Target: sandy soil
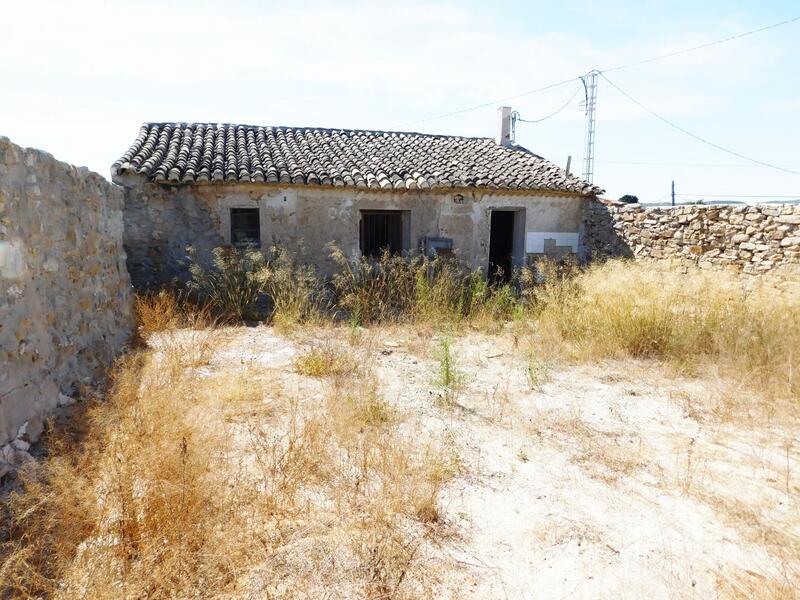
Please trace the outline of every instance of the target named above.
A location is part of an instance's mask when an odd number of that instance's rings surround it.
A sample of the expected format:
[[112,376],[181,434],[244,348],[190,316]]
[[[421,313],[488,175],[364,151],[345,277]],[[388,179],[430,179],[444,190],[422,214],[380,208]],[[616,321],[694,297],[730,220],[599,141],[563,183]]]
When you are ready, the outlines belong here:
[[[412,434],[447,439],[462,466],[459,475],[447,485],[440,502],[446,534],[430,549],[445,567],[440,587],[443,596],[465,598],[712,598],[730,595],[725,585],[781,584],[798,573],[800,528],[800,426],[722,420],[715,417],[708,382],[669,378],[659,366],[625,361],[583,366],[535,364],[533,381],[529,374],[529,361],[509,334],[463,333],[452,339],[452,355],[461,379],[450,404],[436,383],[436,337],[398,328],[366,331],[355,350],[379,380],[385,399],[404,413]],[[285,337],[268,327],[225,329],[226,342],[209,361],[212,369],[253,364],[285,372],[291,379],[293,358],[313,344],[346,342],[346,328],[300,331]]]

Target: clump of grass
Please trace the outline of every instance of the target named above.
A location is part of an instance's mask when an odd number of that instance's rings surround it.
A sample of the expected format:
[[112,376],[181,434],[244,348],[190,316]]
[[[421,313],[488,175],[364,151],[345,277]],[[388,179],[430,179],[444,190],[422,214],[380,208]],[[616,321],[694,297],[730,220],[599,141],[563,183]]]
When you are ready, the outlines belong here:
[[331,414],[337,414],[340,427],[352,427],[360,429],[366,427],[381,427],[391,424],[397,417],[396,411],[380,396],[374,384],[362,386],[358,389],[338,390],[329,397]]
[[255,369],[248,369],[241,371],[223,372],[207,377],[203,381],[204,392],[215,396],[216,401],[224,405],[236,405],[249,404],[261,400],[265,392],[265,384],[260,375]]
[[298,263],[293,255],[280,247],[275,247],[270,250],[271,255],[259,274],[263,290],[272,302],[272,322],[278,325],[290,325],[317,321],[329,310],[330,301],[328,292],[322,280],[317,276],[315,268],[310,265]]
[[179,306],[177,295],[169,290],[165,289],[155,292],[137,294],[134,299],[134,314],[136,318],[137,329],[142,337],[146,337],[151,333],[163,331],[179,327],[182,323],[182,312]]
[[360,310],[356,309],[349,314],[348,321],[348,342],[353,346],[357,346],[362,339],[362,334]]
[[234,320],[256,319],[262,316],[256,306],[263,293],[263,275],[267,267],[266,257],[260,250],[253,248],[242,249],[231,247],[220,247],[212,249],[210,265],[206,265],[198,257],[194,249],[190,247],[188,251],[189,269],[191,279],[187,282],[188,288],[218,313]]
[[331,259],[338,269],[331,279],[331,283],[338,308],[350,316],[355,315],[360,324],[366,324],[394,320],[407,313],[413,303],[415,279],[415,267],[401,256],[384,253],[377,261],[366,258],[351,260],[337,247],[331,245],[330,252]]
[[532,426],[532,432],[540,437],[547,436],[562,449],[571,453],[571,462],[581,468],[588,476],[613,486],[621,479],[629,476],[646,465],[641,458],[641,440],[638,435],[598,429],[577,415],[564,415],[556,411],[542,411]]
[[136,333],[140,340],[146,340],[151,334],[183,327],[196,328],[205,328],[212,327],[216,322],[208,305],[203,305],[190,301],[186,294],[174,289],[167,288],[157,291],[150,291],[138,294],[134,298],[134,314],[136,322]]
[[526,374],[529,386],[531,390],[540,390],[547,377],[548,372],[548,368],[547,364],[537,357],[536,352],[530,351],[527,356],[526,365]]
[[434,380],[435,385],[441,390],[444,400],[444,404],[449,406],[453,404],[463,383],[463,376],[458,369],[451,349],[452,343],[450,337],[446,335],[442,335],[439,339],[435,354],[438,363],[436,376]]
[[353,374],[358,368],[357,363],[347,350],[335,345],[329,344],[312,348],[307,352],[299,356],[294,362],[295,370],[301,374],[312,377],[340,377]]

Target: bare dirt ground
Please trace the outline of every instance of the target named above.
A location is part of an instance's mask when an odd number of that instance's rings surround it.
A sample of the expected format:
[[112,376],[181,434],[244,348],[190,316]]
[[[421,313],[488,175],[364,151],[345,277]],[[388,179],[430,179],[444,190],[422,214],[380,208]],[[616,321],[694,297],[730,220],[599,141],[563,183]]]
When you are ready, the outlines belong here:
[[439,500],[440,529],[428,544],[426,559],[438,571],[437,596],[459,598],[683,598],[748,597],[751,590],[777,590],[774,597],[782,597],[798,579],[800,527],[800,427],[795,423],[719,418],[718,403],[724,400],[712,382],[669,377],[659,365],[626,361],[581,366],[537,363],[534,371],[510,332],[492,335],[461,331],[452,336],[451,356],[459,379],[449,398],[437,383],[436,332],[386,327],[362,331],[356,344],[349,344],[347,328],[299,329],[285,335],[263,327],[224,329],[213,334],[225,338],[202,368],[209,371],[263,369],[281,380],[283,389],[310,403],[320,400],[329,383],[294,372],[293,361],[311,347],[336,343],[348,348],[377,380],[384,399],[403,414],[408,435],[443,440],[459,465],[458,475],[447,483]]

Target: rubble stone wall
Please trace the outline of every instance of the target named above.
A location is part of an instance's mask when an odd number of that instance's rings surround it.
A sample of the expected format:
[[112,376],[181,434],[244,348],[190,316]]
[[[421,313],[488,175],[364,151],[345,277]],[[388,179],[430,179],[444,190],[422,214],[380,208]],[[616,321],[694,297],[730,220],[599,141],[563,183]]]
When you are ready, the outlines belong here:
[[592,200],[586,207],[583,219],[583,252],[588,260],[612,256],[690,261],[702,268],[725,267],[737,269],[749,274],[772,272],[800,274],[800,205],[738,205],[732,206],[694,205],[671,207],[650,207]]
[[41,417],[72,393],[74,386],[99,375],[130,336],[132,323],[132,292],[123,249],[123,191],[97,174],[56,160],[50,155],[34,149],[21,148],[0,136],[0,448],[0,472],[13,453],[5,443],[22,435],[34,437],[41,431]]

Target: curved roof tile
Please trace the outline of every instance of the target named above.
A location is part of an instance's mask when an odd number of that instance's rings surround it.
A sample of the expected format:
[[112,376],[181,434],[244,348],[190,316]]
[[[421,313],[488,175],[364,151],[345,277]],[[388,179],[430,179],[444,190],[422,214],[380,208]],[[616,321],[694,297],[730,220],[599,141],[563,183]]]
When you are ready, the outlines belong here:
[[211,181],[240,182],[278,182],[311,185],[405,189],[434,188],[479,188],[570,192],[586,196],[603,194],[603,190],[565,171],[556,165],[520,146],[501,146],[492,139],[402,132],[312,128],[278,127],[203,123],[144,123],[130,148],[112,167],[112,175],[134,172],[154,181],[180,185]]

